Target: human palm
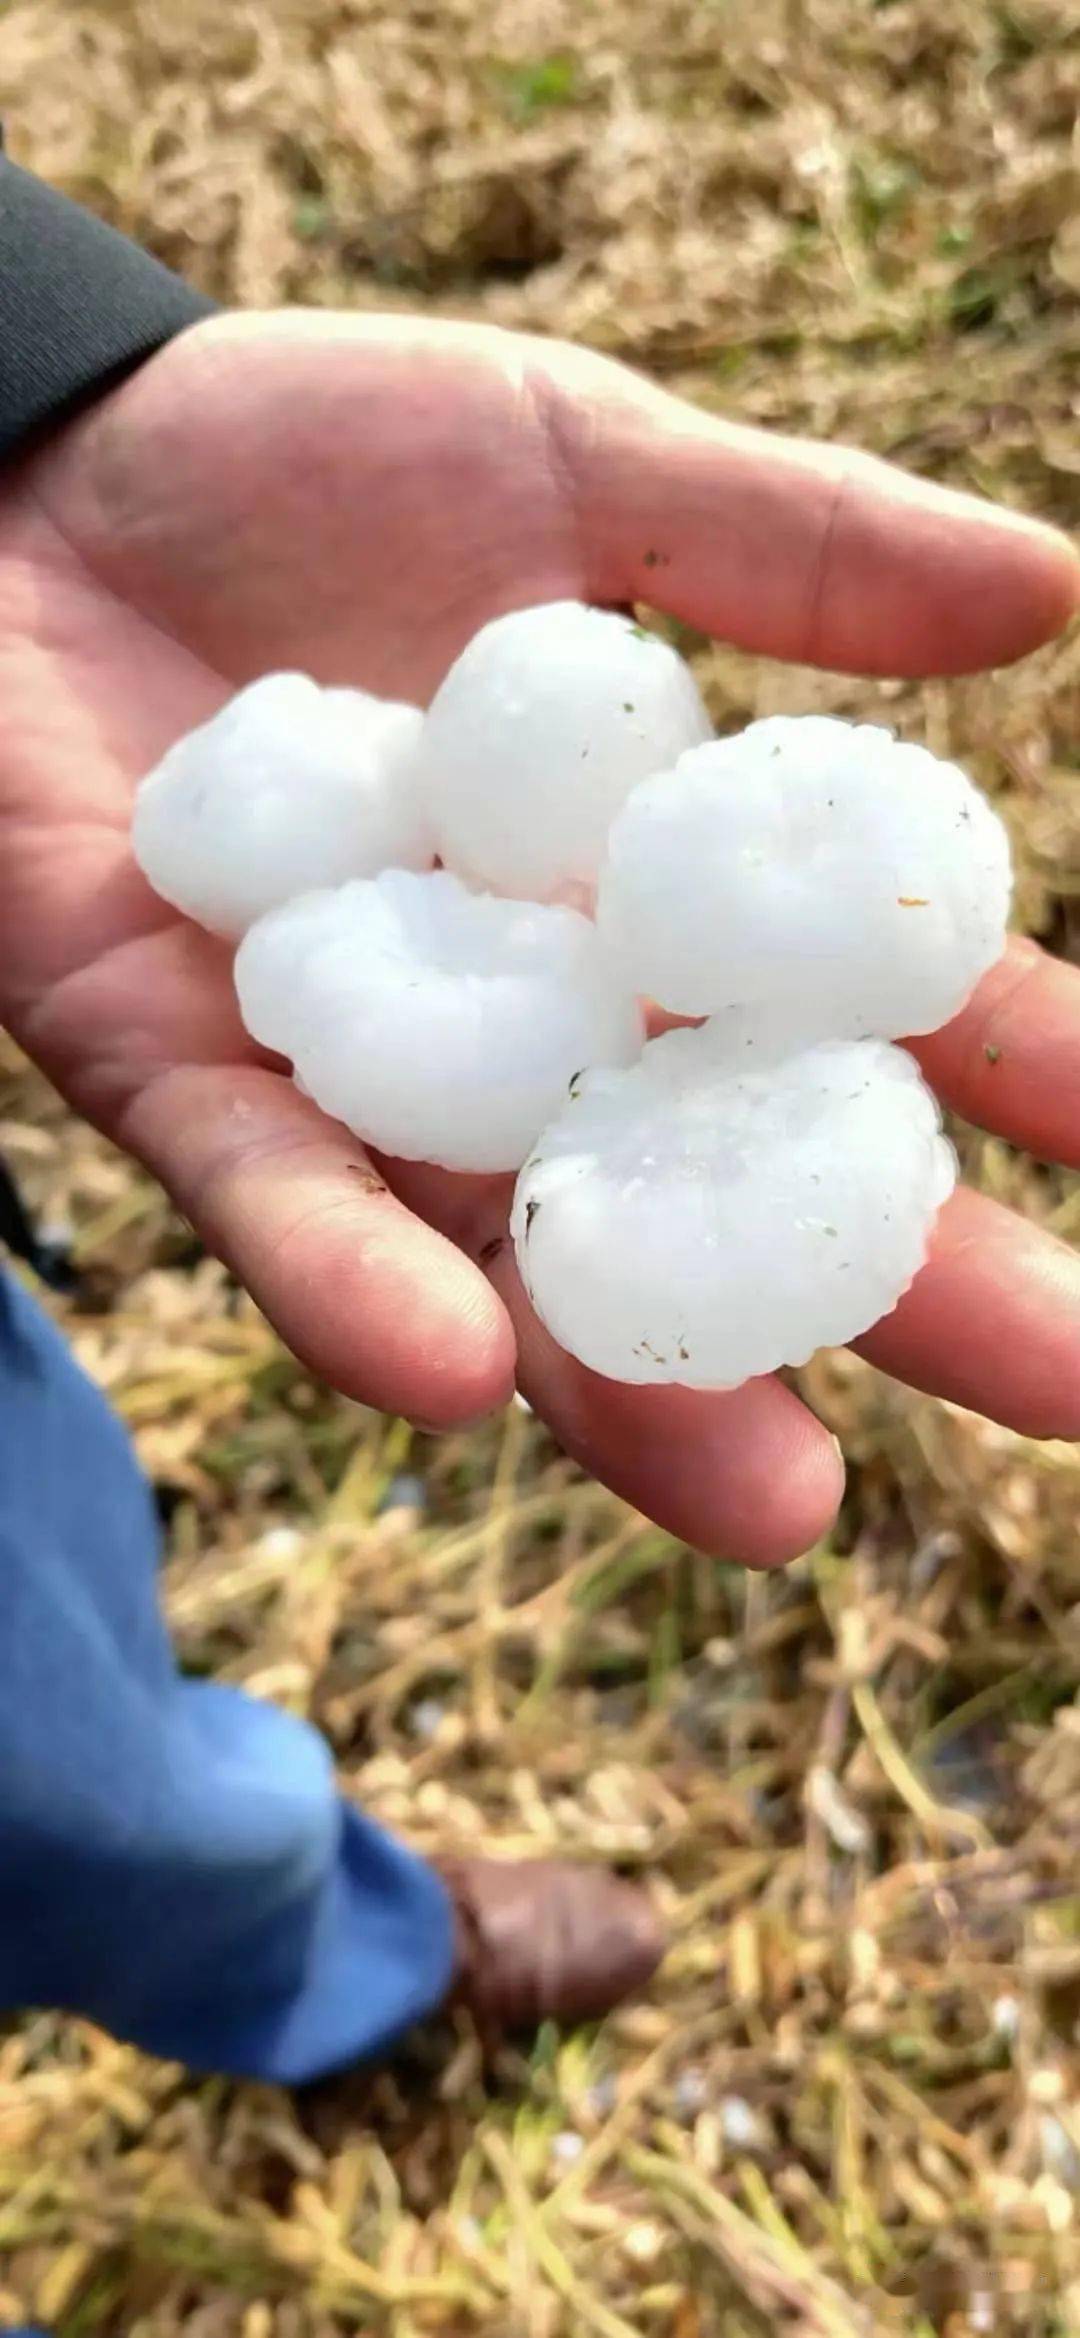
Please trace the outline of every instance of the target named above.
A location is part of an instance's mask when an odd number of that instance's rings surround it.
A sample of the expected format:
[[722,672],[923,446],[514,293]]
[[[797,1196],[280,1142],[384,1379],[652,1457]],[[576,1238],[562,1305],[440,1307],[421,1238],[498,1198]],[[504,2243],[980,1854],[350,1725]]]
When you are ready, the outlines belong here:
[[[765,1379],[723,1395],[615,1386],[557,1352],[524,1302],[506,1236],[508,1183],[369,1159],[246,1039],[234,1007],[228,951],[158,902],[132,864],[127,833],[133,784],[169,742],[255,673],[283,666],[423,699],[472,630],[501,609],[568,595],[617,604],[645,597],[700,627],[762,652],[871,672],[955,671],[1015,657],[1062,624],[1077,598],[1077,565],[1050,533],[905,479],[866,459],[722,427],[585,352],[470,328],[316,315],[229,319],[194,328],[10,475],[0,510],[0,1015],[78,1108],[149,1165],[307,1363],[350,1395],[433,1424],[452,1425],[501,1402],[517,1378],[566,1447],[633,1501],[698,1545],[763,1564],[790,1556],[828,1527],[842,1486],[835,1445],[786,1385]],[[1069,1250],[980,1197],[961,1193],[944,1213],[928,1268],[862,1351],[889,1370],[1038,1435],[1080,1432],[1080,1271]],[[1018,943],[950,1030],[918,1048],[926,1070],[957,1109],[1046,1156],[1080,1165],[1080,976]]]

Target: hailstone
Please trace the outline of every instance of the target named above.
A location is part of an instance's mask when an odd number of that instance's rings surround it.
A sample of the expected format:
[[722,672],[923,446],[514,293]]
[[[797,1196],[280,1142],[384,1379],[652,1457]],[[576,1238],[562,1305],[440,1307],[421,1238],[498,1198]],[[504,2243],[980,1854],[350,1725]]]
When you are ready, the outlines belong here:
[[264,912],[306,890],[374,874],[388,866],[429,869],[435,856],[415,787],[416,752],[424,720],[419,709],[348,688],[323,688],[301,673],[279,673],[260,678],[239,692],[213,718],[174,745],[138,789],[133,816],[133,846],[138,862],[157,893],[210,930],[235,940]]
[[909,1055],[879,1040],[826,1042],[799,1054],[746,1046],[741,1062],[708,1024],[671,1032],[651,1042],[632,1068],[590,1072],[540,1137],[518,1180],[511,1225],[523,1280],[538,1314],[563,1348],[600,1373],[628,1383],[674,1382],[700,1388],[730,1387],[783,1366],[802,1364],[819,1346],[846,1343],[890,1311],[923,1263],[930,1227],[954,1183],[956,1164],[933,1098]]
[[[960,770],[875,728],[820,718],[770,720],[716,741],[689,668],[662,640],[622,616],[563,600],[487,624],[452,666],[428,713],[291,673],[264,676],[171,750],[136,793],[134,852],[157,892],[216,933],[239,942],[234,978],[247,1031],[291,1064],[298,1089],[380,1151],[461,1171],[519,1173],[510,1223],[524,1282],[538,1314],[566,1351],[620,1381],[727,1388],[856,1337],[893,1308],[918,1271],[957,1168],[934,1101],[910,1056],[888,1042],[946,1023],[1004,948],[1011,871],[1004,827]],[[701,1023],[644,1043],[642,998]]]
[[541,899],[590,897],[612,818],[637,780],[670,767],[683,752],[713,734],[690,668],[661,638],[621,615],[562,600],[529,608],[493,620],[474,636],[448,673],[427,712],[420,762],[420,784],[440,857],[454,871],[505,894]]
[[1004,948],[1010,889],[1009,843],[1000,820],[960,768],[873,726],[816,718],[773,718],[685,753],[671,771],[638,785],[613,823],[596,906],[601,933],[627,983],[674,1012],[693,1017],[742,1007],[789,1039],[916,1035],[935,1030],[952,1017]]
[[614,982],[589,920],[570,908],[478,895],[445,870],[423,875],[395,871],[312,894],[273,911],[250,930],[237,954],[235,980],[245,1026],[260,1043],[290,1058],[299,1081],[321,1109],[384,1152],[465,1171],[516,1170],[577,1074],[590,1065],[628,1065],[640,1050],[644,1036],[637,1003]]

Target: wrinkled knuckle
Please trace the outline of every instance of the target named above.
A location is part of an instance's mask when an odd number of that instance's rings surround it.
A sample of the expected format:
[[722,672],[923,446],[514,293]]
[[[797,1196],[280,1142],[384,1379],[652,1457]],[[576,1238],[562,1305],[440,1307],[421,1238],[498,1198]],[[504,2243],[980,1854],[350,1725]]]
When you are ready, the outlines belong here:
[[856,459],[848,449],[826,450],[830,482],[823,508],[817,543],[808,574],[800,656],[803,662],[814,664],[822,660],[829,631],[829,612],[839,567],[847,504],[854,481]]

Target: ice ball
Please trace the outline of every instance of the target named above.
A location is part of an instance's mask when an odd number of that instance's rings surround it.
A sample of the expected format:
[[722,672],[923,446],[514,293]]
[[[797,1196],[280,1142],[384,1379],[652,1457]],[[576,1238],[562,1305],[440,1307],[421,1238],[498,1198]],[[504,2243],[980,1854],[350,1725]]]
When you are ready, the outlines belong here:
[[574,1076],[590,1065],[628,1065],[641,1049],[643,1031],[637,1003],[617,986],[589,921],[573,909],[476,894],[447,871],[419,875],[394,871],[307,896],[274,911],[252,928],[237,954],[236,985],[245,1026],[260,1043],[290,1058],[299,1082],[321,1108],[383,1152],[464,1171],[508,1171],[519,1167],[546,1120],[557,1110]]
[[933,1098],[908,1054],[881,1041],[831,1041],[786,1057],[750,1045],[738,1065],[708,1025],[673,1031],[651,1042],[632,1068],[589,1073],[538,1140],[517,1184],[511,1225],[520,1269],[534,1307],[559,1344],[595,1371],[620,1381],[728,1388],[856,1337],[890,1311],[922,1265],[935,1216],[954,1185],[956,1165]]
[[136,794],[132,831],[135,856],[156,892],[199,923],[226,938],[237,939],[265,912],[297,894],[396,866],[420,871],[435,859],[415,785],[416,752],[424,720],[419,709],[348,688],[322,688],[300,672],[266,675],[243,689],[210,720],[173,745]]
[[808,1043],[824,1037],[911,1036],[935,1030],[951,1018],[1004,948],[1010,893],[1010,857],[1005,827],[962,770],[873,726],[812,717],[766,719],[739,735],[692,748],[669,772],[638,785],[613,823],[596,905],[600,930],[627,982],[674,1013],[703,1017],[731,1007],[749,1009],[783,1037]]
[[684,750],[710,737],[711,727],[690,668],[660,637],[621,615],[567,600],[539,605],[495,619],[473,637],[442,683],[428,712],[420,756],[421,787],[440,857],[452,870],[505,894],[539,899],[586,898],[595,881],[611,821],[635,782],[672,765]]

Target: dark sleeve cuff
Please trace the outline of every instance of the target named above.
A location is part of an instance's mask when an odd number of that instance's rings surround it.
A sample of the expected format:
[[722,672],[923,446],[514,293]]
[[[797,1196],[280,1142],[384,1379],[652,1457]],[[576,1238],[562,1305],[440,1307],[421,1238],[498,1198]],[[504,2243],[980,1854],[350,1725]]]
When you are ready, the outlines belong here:
[[0,155],[0,458],[110,386],[189,325],[216,312],[213,304],[112,228]]

